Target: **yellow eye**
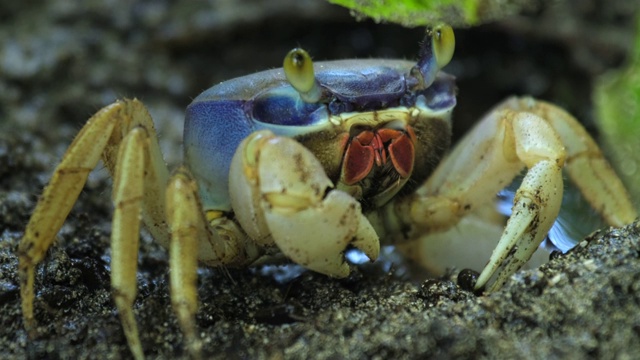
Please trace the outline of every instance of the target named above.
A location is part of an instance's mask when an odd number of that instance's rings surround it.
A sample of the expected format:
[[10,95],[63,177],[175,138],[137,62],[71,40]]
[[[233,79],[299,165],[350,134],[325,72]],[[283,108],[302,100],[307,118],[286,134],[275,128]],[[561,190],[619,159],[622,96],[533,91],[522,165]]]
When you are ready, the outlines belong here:
[[313,89],[315,82],[315,77],[311,58],[305,50],[298,48],[293,48],[285,57],[283,67],[285,75],[290,84],[300,93],[307,93]]
[[455,38],[453,30],[449,25],[438,25],[431,30],[431,37],[434,54],[438,68],[442,68],[449,63],[453,56],[455,48]]

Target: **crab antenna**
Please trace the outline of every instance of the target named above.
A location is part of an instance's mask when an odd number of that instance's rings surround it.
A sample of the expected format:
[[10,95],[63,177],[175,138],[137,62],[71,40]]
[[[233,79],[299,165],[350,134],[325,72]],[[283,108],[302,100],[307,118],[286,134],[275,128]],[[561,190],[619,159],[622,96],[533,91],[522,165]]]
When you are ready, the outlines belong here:
[[440,69],[447,65],[452,58],[455,47],[455,37],[452,28],[447,25],[439,25],[432,28],[427,28],[424,39],[420,47],[418,63],[410,70],[410,77],[414,78],[417,83],[413,89],[425,89],[431,85]]
[[287,79],[291,85],[299,94],[303,101],[310,103],[317,103],[320,99],[322,94],[322,90],[315,77],[312,60],[308,53],[304,50],[300,48],[293,48],[285,57],[283,65],[284,72]]

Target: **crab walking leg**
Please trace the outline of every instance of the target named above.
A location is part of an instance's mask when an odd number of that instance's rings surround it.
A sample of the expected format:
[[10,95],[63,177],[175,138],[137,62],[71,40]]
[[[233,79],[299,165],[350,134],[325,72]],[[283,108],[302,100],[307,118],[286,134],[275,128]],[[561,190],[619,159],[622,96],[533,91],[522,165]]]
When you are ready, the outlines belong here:
[[560,208],[562,197],[562,172],[560,167],[552,161],[540,161],[528,170],[527,174],[515,195],[513,209],[502,236],[489,261],[481,273],[476,284],[476,289],[482,288],[489,280],[498,268],[502,267],[495,281],[487,291],[495,291],[505,283],[507,279],[528,261],[546,236],[557,216]]
[[205,224],[195,191],[195,183],[183,173],[177,172],[170,180],[167,190],[167,217],[172,235],[170,250],[170,293],[173,307],[184,335],[189,351],[193,357],[199,358],[201,345],[196,334],[195,316],[198,304],[197,289],[197,277],[198,239],[206,238]]
[[[638,216],[621,181],[613,171],[594,141],[576,119],[563,110],[551,104],[536,101],[531,98],[511,98],[504,103],[505,107],[521,111],[527,111],[542,117],[549,123],[556,132],[565,148],[566,154],[565,164],[571,180],[575,183],[589,202],[605,219],[610,225],[621,226],[631,222]],[[479,288],[489,280],[501,262],[503,267],[496,280],[488,290],[493,291],[500,287],[510,275],[519,269],[530,257],[538,243],[536,242],[534,247],[530,249],[519,244],[513,255],[506,259],[499,259],[497,253],[511,250],[496,248],[489,264],[485,268],[479,278],[475,288]],[[525,177],[520,189],[527,186]],[[514,215],[521,210],[514,206]],[[552,218],[550,225],[554,224]]]
[[276,136],[265,130],[251,135],[241,143],[232,161],[230,172],[231,181],[230,192],[233,206],[240,223],[250,236],[266,245],[275,244],[291,260],[312,270],[334,277],[346,277],[350,270],[344,259],[344,252],[348,246],[353,246],[363,251],[370,259],[375,260],[379,252],[379,240],[369,221],[362,215],[360,204],[346,193],[336,190],[327,191],[332,185],[319,162],[311,152],[293,139]]
[[157,242],[167,249],[169,245],[169,237],[165,217],[165,206],[164,195],[169,177],[169,172],[159,147],[157,134],[151,117],[144,105],[136,99],[130,100],[126,99],[115,103],[119,111],[116,126],[109,142],[103,153],[102,160],[113,177],[115,172],[118,147],[122,140],[132,129],[139,128],[144,129],[146,136],[138,150],[145,153],[144,190],[142,205],[142,220],[146,228]]
[[515,110],[531,112],[545,119],[556,131],[565,147],[566,154],[565,167],[572,181],[576,184],[593,208],[600,212],[609,225],[616,226],[622,226],[632,222],[638,215],[622,182],[605,158],[597,144],[575,118],[562,109],[552,104],[528,98],[511,98],[504,102],[504,106]]
[[133,304],[137,291],[137,263],[140,227],[140,220],[144,190],[144,183],[145,155],[143,151],[146,134],[142,128],[135,128],[125,136],[119,148],[114,177],[113,195],[114,211],[112,223],[111,245],[112,249],[111,266],[111,286],[114,299],[128,344],[135,358],[140,359],[144,358],[137,325],[133,311]]
[[248,264],[260,256],[260,252],[255,245],[247,241],[247,237],[233,221],[221,216],[214,217],[210,222],[205,217],[199,200],[197,183],[186,168],[181,167],[170,178],[166,195],[167,221],[171,232],[170,251],[170,293],[173,307],[192,358],[200,358],[201,343],[196,333],[195,317],[198,305],[197,288],[197,268],[199,260],[211,266],[238,265]]
[[[43,257],[64,222],[84,185],[91,170],[96,167],[101,155],[105,164],[116,180],[113,197],[115,206],[112,242],[118,242],[113,247],[112,285],[116,302],[123,302],[122,297],[135,297],[125,292],[132,286],[123,284],[133,281],[133,290],[135,295],[135,264],[120,259],[128,254],[131,248],[137,255],[137,244],[139,233],[140,205],[142,210],[142,218],[150,232],[162,242],[168,243],[165,227],[163,194],[168,177],[168,172],[161,155],[152,121],[144,106],[138,100],[122,100],[114,103],[100,110],[87,122],[69,147],[44,191],[28,224],[19,247],[19,269],[23,315],[27,329],[33,332],[34,269]],[[133,341],[130,345],[135,357],[142,357],[140,342]],[[129,330],[135,327],[135,321],[122,321],[128,336],[138,331]],[[144,183],[144,194],[137,188]],[[119,308],[128,308],[120,303]],[[136,262],[138,256],[132,255]],[[115,169],[123,166],[122,170]]]
[[116,106],[112,105],[103,109],[91,118],[82,129],[69,147],[61,162],[57,167],[49,183],[45,188],[30,219],[18,249],[19,261],[19,272],[21,287],[22,310],[25,326],[30,332],[34,331],[33,305],[34,297],[34,275],[35,267],[43,258],[69,213],[85,183],[90,172],[96,165],[114,127],[115,123],[112,119],[117,111]]
[[465,214],[493,200],[496,193],[507,185],[525,166],[528,170],[514,200],[513,212],[493,253],[478,282],[478,287],[483,286],[500,266],[506,262],[496,281],[499,285],[529,259],[550,228],[558,213],[562,196],[562,168],[565,157],[564,147],[554,129],[543,119],[531,113],[517,112],[499,107],[488,114],[443,163],[423,187],[418,190],[418,196],[400,203],[400,207],[409,212],[411,220],[420,228],[435,232],[452,227]]
[[140,359],[144,357],[138,329],[133,310],[133,305],[137,292],[137,264],[141,218],[147,228],[160,243],[167,243],[167,235],[163,196],[168,177],[168,171],[161,154],[152,120],[145,107],[138,100],[125,100],[119,103],[121,110],[119,121],[103,154],[103,161],[111,173],[114,180],[112,199],[114,206],[111,240],[112,257],[111,262],[111,289],[127,341],[134,358]]
[[[545,236],[558,213],[562,195],[562,167],[566,161],[570,175],[587,196],[595,207],[610,221],[615,218],[630,222],[636,215],[618,178],[610,169],[592,140],[570,115],[559,109],[529,98],[519,99],[512,98],[502,103],[489,113],[468,136],[464,138],[423,187],[417,192],[418,197],[400,203],[398,212],[409,211],[411,220],[421,228],[433,232],[450,228],[463,216],[485,203],[493,200],[495,194],[509,183],[525,166],[529,169],[514,200],[513,213],[489,262],[479,277],[476,288],[484,286],[498,269],[503,266],[489,291],[499,288],[513,272],[528,260]],[[587,162],[573,161],[582,157]],[[592,180],[600,184],[593,186]]]

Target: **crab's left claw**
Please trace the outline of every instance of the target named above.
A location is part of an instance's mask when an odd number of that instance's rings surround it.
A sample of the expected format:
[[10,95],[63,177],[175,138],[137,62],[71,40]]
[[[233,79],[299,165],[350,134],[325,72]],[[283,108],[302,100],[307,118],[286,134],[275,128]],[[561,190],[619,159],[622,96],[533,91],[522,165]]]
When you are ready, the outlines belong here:
[[331,190],[332,184],[319,162],[309,150],[290,138],[276,136],[267,131],[260,131],[253,134],[242,142],[233,158],[230,173],[230,195],[237,219],[251,238],[264,245],[276,245],[291,260],[309,269],[334,277],[346,277],[350,270],[344,259],[344,252],[349,246],[361,249],[372,261],[378,257],[380,240],[368,220],[362,214],[360,204],[348,194],[338,190]]

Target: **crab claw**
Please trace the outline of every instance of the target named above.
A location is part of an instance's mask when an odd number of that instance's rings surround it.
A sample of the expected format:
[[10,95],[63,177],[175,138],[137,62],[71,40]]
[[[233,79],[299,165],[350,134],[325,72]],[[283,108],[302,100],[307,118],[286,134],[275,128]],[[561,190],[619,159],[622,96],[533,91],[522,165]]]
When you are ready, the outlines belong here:
[[230,172],[230,195],[237,219],[252,239],[261,239],[262,244],[267,245],[271,242],[293,261],[309,269],[334,277],[346,277],[350,272],[344,258],[344,252],[349,247],[358,248],[374,261],[379,253],[379,239],[368,220],[362,214],[360,204],[348,194],[338,190],[329,190],[332,186],[320,163],[311,152],[293,139],[275,136],[270,131],[261,131],[253,134],[243,141],[233,159]]

